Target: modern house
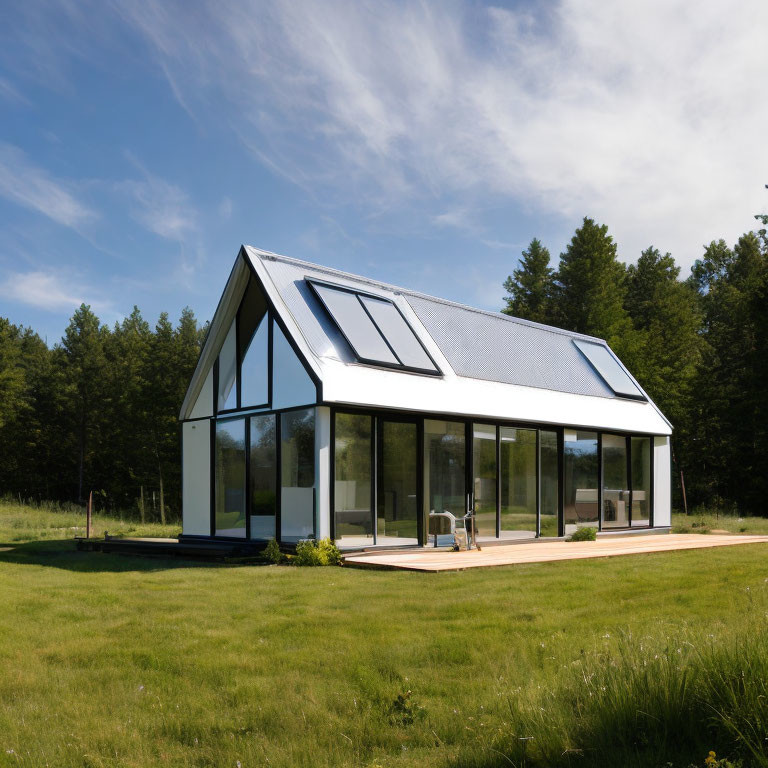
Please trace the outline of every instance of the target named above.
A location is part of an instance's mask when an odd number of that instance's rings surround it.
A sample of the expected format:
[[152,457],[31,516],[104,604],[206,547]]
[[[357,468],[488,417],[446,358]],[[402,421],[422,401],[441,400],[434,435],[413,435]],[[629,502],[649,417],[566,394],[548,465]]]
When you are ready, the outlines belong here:
[[292,542],[311,537],[332,537],[342,547],[426,545],[430,513],[450,512],[457,518],[474,509],[480,542],[563,536],[586,524],[611,533],[669,529],[671,505],[670,424],[603,340],[463,305],[245,246],[240,251],[221,298],[181,410],[183,450],[183,537]]

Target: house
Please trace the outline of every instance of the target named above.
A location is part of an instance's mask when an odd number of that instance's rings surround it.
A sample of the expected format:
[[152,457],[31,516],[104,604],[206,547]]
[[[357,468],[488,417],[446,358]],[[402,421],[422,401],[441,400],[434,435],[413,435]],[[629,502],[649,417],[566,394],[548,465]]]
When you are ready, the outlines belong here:
[[183,453],[183,537],[292,542],[311,537],[331,537],[342,547],[425,545],[430,513],[448,512],[458,518],[473,509],[481,542],[564,536],[583,526],[596,526],[601,533],[669,531],[671,503],[670,424],[603,340],[463,305],[245,246],[240,250],[216,311],[181,410]]

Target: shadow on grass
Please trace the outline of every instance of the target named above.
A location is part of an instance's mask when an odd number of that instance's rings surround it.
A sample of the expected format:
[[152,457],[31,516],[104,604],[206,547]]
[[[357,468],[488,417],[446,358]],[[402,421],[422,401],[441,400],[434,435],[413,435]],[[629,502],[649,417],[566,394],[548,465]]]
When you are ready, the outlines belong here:
[[[142,556],[118,553],[108,553],[77,550],[75,542],[69,538],[62,540],[43,540],[18,543],[0,543],[0,563],[23,565],[36,565],[63,569],[78,572],[126,572],[139,571],[150,572],[193,567],[219,568],[228,567],[236,567],[246,564],[242,562],[206,560],[191,557],[169,556]],[[258,564],[254,562],[247,562],[248,566]]]

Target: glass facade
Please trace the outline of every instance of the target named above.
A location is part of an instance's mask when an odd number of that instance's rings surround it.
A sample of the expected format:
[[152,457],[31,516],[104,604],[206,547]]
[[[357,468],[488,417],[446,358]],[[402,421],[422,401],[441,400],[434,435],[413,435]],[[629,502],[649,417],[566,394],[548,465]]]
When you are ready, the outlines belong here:
[[473,424],[473,506],[478,535],[485,537],[497,537],[497,478],[496,425]]
[[281,414],[281,541],[294,541],[315,536],[315,409],[311,408],[285,412]]
[[216,423],[215,448],[215,535],[225,537],[246,537],[246,514],[245,419],[230,420]]
[[572,533],[579,527],[589,526],[598,527],[599,521],[598,435],[594,432],[579,431],[566,429],[564,433],[564,526],[566,535]]
[[630,503],[630,493],[628,480],[627,447],[627,439],[623,436],[612,435],[603,433],[602,438],[602,468],[603,474],[602,529],[629,527]]
[[425,513],[433,512],[449,512],[457,518],[464,517],[467,507],[466,490],[466,456],[465,427],[463,422],[424,420],[424,501]]
[[404,422],[382,419],[379,423],[378,480],[377,487],[377,544],[405,545],[418,543],[418,458],[417,425],[413,422]]
[[540,537],[555,537],[559,535],[558,515],[559,503],[559,486],[558,433],[553,431],[541,430],[539,434],[540,505]]
[[276,417],[273,413],[250,417],[250,538],[255,539],[270,539],[276,536],[277,482]]
[[631,525],[641,527],[650,526],[651,480],[651,437],[631,437],[632,505]]
[[238,332],[239,358],[241,362],[240,401],[241,407],[268,405],[269,396],[269,317],[266,300],[257,281],[252,276],[238,313]]
[[233,321],[218,357],[218,382],[217,407],[218,411],[237,408],[237,367],[236,322]]
[[336,539],[347,544],[358,544],[360,539],[373,542],[372,496],[373,492],[372,461],[373,417],[363,414],[335,413],[334,474],[334,510]]
[[520,429],[500,427],[500,475],[501,495],[500,514],[502,538],[516,538],[535,537],[537,529],[537,431],[532,429]]

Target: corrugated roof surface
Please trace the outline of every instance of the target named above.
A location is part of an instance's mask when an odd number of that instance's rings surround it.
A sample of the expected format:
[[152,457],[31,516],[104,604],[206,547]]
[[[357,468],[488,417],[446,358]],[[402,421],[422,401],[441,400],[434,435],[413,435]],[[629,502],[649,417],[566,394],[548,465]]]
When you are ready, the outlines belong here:
[[399,303],[405,300],[424,327],[413,329],[419,334],[428,333],[457,376],[584,395],[614,398],[614,394],[571,341],[575,338],[599,340],[496,313],[488,312],[307,262],[250,249],[250,253],[260,258],[315,356],[333,358],[349,364],[355,359],[341,335],[305,282],[306,277],[323,279],[383,296]]

